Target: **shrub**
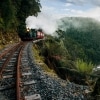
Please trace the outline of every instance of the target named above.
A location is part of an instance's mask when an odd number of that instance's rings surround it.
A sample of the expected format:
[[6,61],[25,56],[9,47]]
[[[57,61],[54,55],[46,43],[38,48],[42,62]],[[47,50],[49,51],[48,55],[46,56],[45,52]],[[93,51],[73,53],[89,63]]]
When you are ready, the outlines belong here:
[[91,62],[88,63],[83,61],[83,60],[78,59],[76,62],[76,70],[81,73],[86,74],[91,74],[94,66]]

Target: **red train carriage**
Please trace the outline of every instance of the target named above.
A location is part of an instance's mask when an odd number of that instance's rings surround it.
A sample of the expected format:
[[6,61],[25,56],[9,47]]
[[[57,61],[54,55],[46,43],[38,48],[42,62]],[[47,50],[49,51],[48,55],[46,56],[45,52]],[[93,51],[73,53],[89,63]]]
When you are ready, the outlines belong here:
[[43,32],[38,30],[37,33],[36,39],[40,39],[44,38],[44,33]]

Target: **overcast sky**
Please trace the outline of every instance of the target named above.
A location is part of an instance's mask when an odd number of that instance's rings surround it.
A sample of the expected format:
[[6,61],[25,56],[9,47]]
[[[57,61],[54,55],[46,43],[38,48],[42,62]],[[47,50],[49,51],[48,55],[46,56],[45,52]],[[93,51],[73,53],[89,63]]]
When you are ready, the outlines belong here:
[[100,0],[40,0],[41,2],[42,8],[42,12],[47,14],[51,14],[49,15],[55,18],[59,18],[67,16],[77,16],[88,17],[92,17],[100,20]]

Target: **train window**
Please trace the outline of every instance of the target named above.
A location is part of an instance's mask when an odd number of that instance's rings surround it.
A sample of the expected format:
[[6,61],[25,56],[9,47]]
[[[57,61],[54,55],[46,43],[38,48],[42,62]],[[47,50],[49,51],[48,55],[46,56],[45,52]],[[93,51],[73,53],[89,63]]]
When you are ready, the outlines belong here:
[[44,34],[41,35],[44,37]]
[[39,32],[37,32],[37,35],[40,36],[42,34]]

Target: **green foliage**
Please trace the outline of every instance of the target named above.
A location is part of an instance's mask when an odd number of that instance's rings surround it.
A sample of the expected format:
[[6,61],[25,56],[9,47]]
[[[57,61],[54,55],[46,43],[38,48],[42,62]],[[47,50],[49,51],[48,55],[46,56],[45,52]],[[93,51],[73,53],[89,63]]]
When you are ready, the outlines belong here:
[[76,70],[81,73],[86,74],[91,74],[94,67],[94,66],[91,62],[87,63],[82,60],[78,59],[76,62]]
[[38,14],[39,11],[40,13],[41,4],[40,6],[40,1],[38,0],[15,0],[14,3],[17,9],[17,15],[16,16],[19,23],[18,28],[18,32],[20,37],[23,37],[24,33],[25,35],[26,29],[25,21],[28,16],[31,15],[37,16]]
[[67,49],[66,49],[62,40],[56,41],[56,39],[52,37],[51,37],[47,39],[45,44],[45,48],[48,49],[49,55],[55,56],[58,55],[60,57],[65,57],[65,59],[68,54]]
[[43,45],[42,47],[41,45],[40,51],[41,49],[41,54],[47,59],[49,59],[51,63],[53,62],[54,64],[55,62],[57,67],[62,67],[73,68],[74,66],[74,64],[70,56],[70,55],[67,50],[65,46],[63,41],[57,38],[58,37],[46,36],[48,37],[45,41]]
[[0,16],[0,30],[1,32],[4,27],[4,23],[2,18]]
[[61,19],[61,23],[59,27],[59,30],[56,32],[59,34],[59,38],[63,40],[66,47],[66,48],[70,54],[74,61],[78,58],[83,59],[85,61],[89,62],[93,62],[95,64],[100,64],[99,62],[100,60],[100,45],[99,47],[100,43],[100,22],[97,22],[96,20],[89,18],[83,18],[75,17],[77,18],[70,17],[69,18],[65,18]]
[[25,20],[29,15],[33,15],[37,16],[38,12],[40,12],[40,7],[41,7],[39,2],[41,1],[37,0],[39,1],[35,0],[20,0],[20,3],[17,3],[19,1],[17,0],[14,1],[18,4],[17,5],[17,6],[19,10],[17,11],[18,15],[17,15],[19,20],[22,21],[20,20],[24,20],[25,22]]
[[[14,6],[15,5],[13,5],[11,0],[5,0],[7,1],[1,0],[1,7],[0,5],[1,13],[1,18],[2,18],[4,22],[4,26],[3,29],[6,33],[11,27],[14,28],[12,27],[14,24],[17,24],[15,23],[16,17],[15,18],[16,10]],[[13,25],[12,25],[12,24],[13,24]]]
[[0,31],[3,31],[0,33],[7,33],[12,31],[16,31],[23,36],[23,35],[25,32],[26,27],[25,22],[26,18],[30,15],[34,15],[37,16],[38,14],[39,11],[40,13],[41,4],[40,6],[40,1],[38,0],[0,0]]

